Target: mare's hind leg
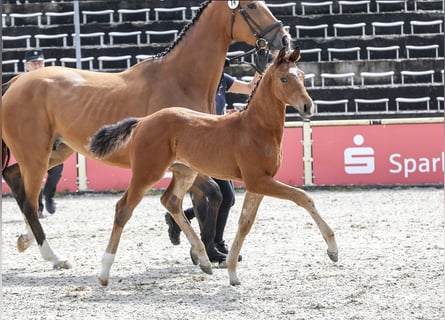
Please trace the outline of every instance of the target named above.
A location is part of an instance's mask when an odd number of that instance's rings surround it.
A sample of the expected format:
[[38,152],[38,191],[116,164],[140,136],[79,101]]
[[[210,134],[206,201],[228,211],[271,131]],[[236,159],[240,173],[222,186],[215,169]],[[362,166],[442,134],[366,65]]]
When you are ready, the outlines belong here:
[[254,221],[260,204],[263,198],[263,195],[252,193],[247,191],[245,195],[241,213],[239,218],[238,229],[227,258],[227,264],[229,276],[229,280],[231,285],[240,285],[236,272],[237,263],[239,254],[244,241],[247,235],[250,231]]
[[[16,163],[8,167],[3,170],[2,175],[4,179],[10,188],[13,195],[22,213],[24,212],[23,205],[25,201],[25,194],[24,187],[19,166]],[[31,246],[35,238],[30,229],[26,219],[25,220],[27,228],[27,233],[20,235],[17,240],[17,248],[20,253],[24,251]]]
[[184,165],[176,164],[171,167],[173,174],[172,181],[167,189],[161,197],[161,202],[168,211],[179,226],[186,236],[192,247],[191,250],[192,259],[196,262],[205,273],[211,274],[212,272],[211,265],[202,241],[198,237],[183,212],[182,203],[185,195],[195,180],[197,173]]
[[[2,170],[2,176],[10,188],[13,195],[22,213],[24,213],[24,202],[26,198],[26,195],[19,165],[16,163]],[[53,150],[49,162],[49,168],[64,161],[73,153],[73,150],[64,144],[54,144]],[[32,233],[26,218],[25,221],[27,232],[19,236],[17,240],[17,248],[19,252],[22,252],[31,246],[35,238]],[[66,267],[70,264],[66,262]]]
[[[21,208],[26,220],[28,226],[35,238],[39,247],[42,257],[46,260],[52,262],[54,268],[63,268],[67,269],[72,267],[71,266],[68,261],[56,255],[50,247],[45,234],[38,218],[37,210],[38,208],[38,198],[40,191],[42,180],[47,167],[43,163],[39,164],[37,160],[35,164],[32,168],[25,167],[21,170],[23,179],[23,190],[28,191],[19,195],[20,199],[24,198]],[[27,242],[30,238],[29,234],[28,236],[24,236],[24,246],[26,249]],[[20,237],[18,243],[18,247],[20,250]]]

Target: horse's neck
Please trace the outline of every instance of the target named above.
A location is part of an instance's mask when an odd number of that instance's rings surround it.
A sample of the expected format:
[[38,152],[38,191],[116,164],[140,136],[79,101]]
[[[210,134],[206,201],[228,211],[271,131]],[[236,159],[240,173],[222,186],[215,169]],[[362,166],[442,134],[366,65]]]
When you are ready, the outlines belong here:
[[[200,17],[185,33],[180,41],[162,58],[163,62],[160,66],[160,72],[158,73],[163,75],[163,81],[168,82],[170,77],[174,82],[191,89],[194,95],[199,97],[199,103],[202,104],[205,100],[207,110],[200,111],[215,112],[209,108],[214,105],[216,90],[222,74],[224,65],[225,57],[232,41],[230,34],[230,18],[218,12],[215,2],[212,2],[203,10]],[[211,106],[208,105],[207,101],[211,102]],[[184,103],[190,103],[190,101],[184,101]],[[192,100],[197,100],[193,96]]]
[[264,76],[261,80],[253,94],[246,110],[246,116],[250,125],[254,125],[258,127],[257,130],[262,130],[273,131],[277,133],[277,139],[281,140],[284,126],[285,116],[285,104],[274,95],[271,87],[272,85],[272,78],[269,76]]

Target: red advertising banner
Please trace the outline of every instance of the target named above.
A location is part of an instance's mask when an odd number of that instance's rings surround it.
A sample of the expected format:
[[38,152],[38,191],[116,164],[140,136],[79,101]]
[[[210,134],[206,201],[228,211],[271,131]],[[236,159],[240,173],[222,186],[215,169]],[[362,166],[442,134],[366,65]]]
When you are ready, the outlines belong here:
[[[276,180],[291,186],[300,186],[304,184],[304,173],[303,150],[303,134],[301,126],[300,128],[285,128],[282,143],[282,161],[281,166],[275,177]],[[235,182],[235,186],[243,186],[243,184],[239,182]]]
[[277,180],[291,186],[300,186],[304,184],[304,172],[303,149],[303,132],[301,127],[299,128],[285,128],[283,137],[282,146],[283,153],[281,166],[275,177]]
[[[78,190],[77,181],[77,163],[76,154],[71,155],[64,163],[64,167],[63,169],[62,176],[57,186],[57,192],[74,192]],[[2,178],[2,193],[9,193],[11,192],[9,187]],[[16,162],[12,156],[11,158],[10,165]]]
[[[131,178],[131,169],[122,168],[106,165],[94,160],[87,158],[86,161],[87,189],[93,191],[119,191],[127,189]],[[161,188],[166,188],[170,182],[171,172],[166,172],[163,179],[162,179],[152,187],[158,189]]]
[[314,185],[349,185],[372,184],[417,184],[444,183],[444,128],[442,123],[436,124],[406,124],[351,126],[312,127],[313,177]]

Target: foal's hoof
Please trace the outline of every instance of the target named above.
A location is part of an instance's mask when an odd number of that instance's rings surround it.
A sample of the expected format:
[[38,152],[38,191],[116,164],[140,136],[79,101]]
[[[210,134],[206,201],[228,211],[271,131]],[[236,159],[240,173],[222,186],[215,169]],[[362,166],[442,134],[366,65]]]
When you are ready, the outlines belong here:
[[338,262],[338,252],[330,252],[328,249],[327,253],[330,259],[334,262]]
[[235,276],[230,276],[229,282],[231,286],[237,286],[241,285],[241,283],[237,277]]
[[71,269],[72,267],[70,263],[66,260],[62,261],[60,261],[54,264],[53,267],[55,269]]
[[98,280],[100,285],[104,287],[107,287],[108,285],[108,279],[104,280],[105,279],[101,279],[99,276]]
[[198,265],[199,264],[200,269],[207,274],[212,274],[212,268],[209,260],[205,264],[201,263],[200,262],[199,256],[193,252],[192,248],[190,251],[190,256],[194,265]]
[[194,265],[198,265],[199,263],[199,259],[198,255],[195,254],[191,248],[190,250],[190,255],[192,262]]
[[213,274],[211,265],[207,265],[209,266],[201,264],[200,265],[200,269],[205,273],[211,275]]

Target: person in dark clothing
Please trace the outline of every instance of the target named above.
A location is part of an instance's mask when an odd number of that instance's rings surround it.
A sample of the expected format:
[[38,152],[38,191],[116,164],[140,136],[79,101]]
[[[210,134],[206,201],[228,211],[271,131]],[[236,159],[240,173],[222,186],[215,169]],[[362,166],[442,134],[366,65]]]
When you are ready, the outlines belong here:
[[[54,197],[56,190],[57,185],[61,178],[63,169],[63,163],[52,168],[47,171],[47,178],[44,186],[42,191],[39,196],[39,209],[38,207],[39,218],[44,218],[43,211],[44,206],[43,203],[43,199],[44,197],[46,211],[51,214],[54,214],[56,210],[56,206],[55,204]],[[39,49],[35,49],[25,53],[25,68],[27,72],[30,72],[44,67],[45,65],[43,52]]]

